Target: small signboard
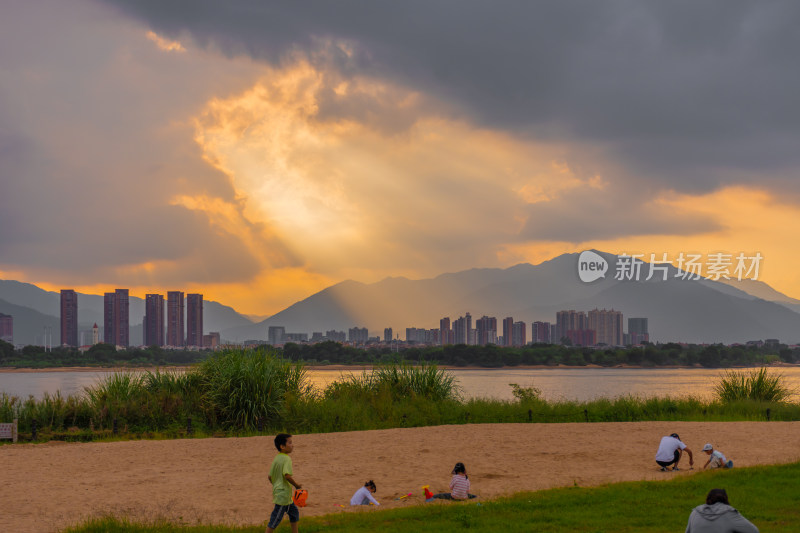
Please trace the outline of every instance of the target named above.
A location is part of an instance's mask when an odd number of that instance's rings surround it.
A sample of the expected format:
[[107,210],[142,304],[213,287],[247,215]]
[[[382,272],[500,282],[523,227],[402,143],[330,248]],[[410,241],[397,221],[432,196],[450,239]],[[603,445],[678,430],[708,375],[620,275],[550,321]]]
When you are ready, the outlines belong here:
[[17,421],[16,419],[11,423],[0,423],[0,439],[11,439],[15,444],[17,441]]

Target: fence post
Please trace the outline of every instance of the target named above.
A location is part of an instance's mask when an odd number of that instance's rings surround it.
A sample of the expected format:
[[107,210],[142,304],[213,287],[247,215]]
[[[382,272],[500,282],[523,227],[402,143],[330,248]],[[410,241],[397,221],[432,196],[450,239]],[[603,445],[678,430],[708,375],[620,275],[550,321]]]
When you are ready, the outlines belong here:
[[32,426],[32,441],[36,441],[37,439],[37,420],[33,419],[31,424]]
[[193,433],[192,423],[192,419],[190,415],[188,418],[187,416],[187,433],[188,435],[192,435]]
[[12,443],[17,443],[18,439],[18,419],[14,417],[13,421],[12,436]]
[[112,429],[114,435],[118,434],[118,422],[117,418],[114,418],[113,420]]
[[766,413],[766,417],[767,421],[770,421],[770,410],[771,409],[767,408]]
[[584,409],[584,412],[585,422],[589,423],[588,410],[586,409]]
[[532,411],[530,408],[528,411],[528,421],[531,422],[532,422]]

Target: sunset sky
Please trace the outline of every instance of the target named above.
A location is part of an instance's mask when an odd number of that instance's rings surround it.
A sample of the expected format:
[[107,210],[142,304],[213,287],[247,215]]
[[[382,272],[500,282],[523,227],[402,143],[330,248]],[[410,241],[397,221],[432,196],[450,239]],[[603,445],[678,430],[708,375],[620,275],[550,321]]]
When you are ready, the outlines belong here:
[[371,283],[392,275],[419,279],[476,267],[506,267],[591,248],[613,253],[761,253],[760,280],[793,297],[800,298],[800,256],[796,234],[800,224],[800,31],[800,2],[506,1],[347,2],[9,0],[0,16],[0,278],[34,283],[48,290],[71,288],[92,294],[125,287],[134,295],[172,290],[198,293],[252,315],[270,315],[345,278]]

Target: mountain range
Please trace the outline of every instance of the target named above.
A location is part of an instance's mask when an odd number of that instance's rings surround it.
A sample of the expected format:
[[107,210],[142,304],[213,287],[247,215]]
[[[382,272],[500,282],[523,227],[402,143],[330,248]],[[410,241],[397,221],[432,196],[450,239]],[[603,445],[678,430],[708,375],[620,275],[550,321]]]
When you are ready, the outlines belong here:
[[[624,318],[648,317],[651,341],[701,343],[732,343],[775,338],[790,344],[800,342],[800,302],[777,291],[761,281],[685,279],[684,273],[671,266],[667,268],[665,281],[659,273],[648,280],[644,279],[650,265],[642,263],[642,279],[616,279],[618,256],[594,250],[610,265],[605,276],[592,282],[581,282],[578,271],[578,254],[564,254],[536,265],[525,263],[504,269],[492,268],[472,269],[421,280],[393,277],[369,284],[348,280],[333,285],[255,324],[231,308],[215,302],[204,301],[204,332],[219,331],[224,340],[238,342],[249,339],[266,339],[268,326],[283,326],[288,333],[343,331],[356,326],[368,328],[371,336],[383,336],[384,328],[389,327],[403,339],[407,327],[438,328],[440,318],[450,317],[451,321],[470,312],[474,320],[484,315],[527,322],[542,321],[554,322],[557,310],[587,311],[596,308],[614,309],[622,312]],[[15,343],[33,343],[31,336],[40,335],[44,324],[52,327],[54,342],[58,342],[59,294],[14,281],[0,281],[0,312],[15,315]],[[79,316],[82,330],[93,322],[102,325],[102,296],[79,294]],[[131,297],[131,318],[144,315],[143,299]],[[140,323],[137,337],[132,326],[131,341],[142,338]]]

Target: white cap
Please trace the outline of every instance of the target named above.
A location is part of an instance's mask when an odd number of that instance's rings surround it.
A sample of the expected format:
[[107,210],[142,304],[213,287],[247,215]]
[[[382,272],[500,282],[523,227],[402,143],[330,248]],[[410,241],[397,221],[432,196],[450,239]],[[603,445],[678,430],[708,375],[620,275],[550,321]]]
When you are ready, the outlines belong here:
[[709,451],[713,450],[713,447],[711,443],[706,443],[702,449],[702,451]]

